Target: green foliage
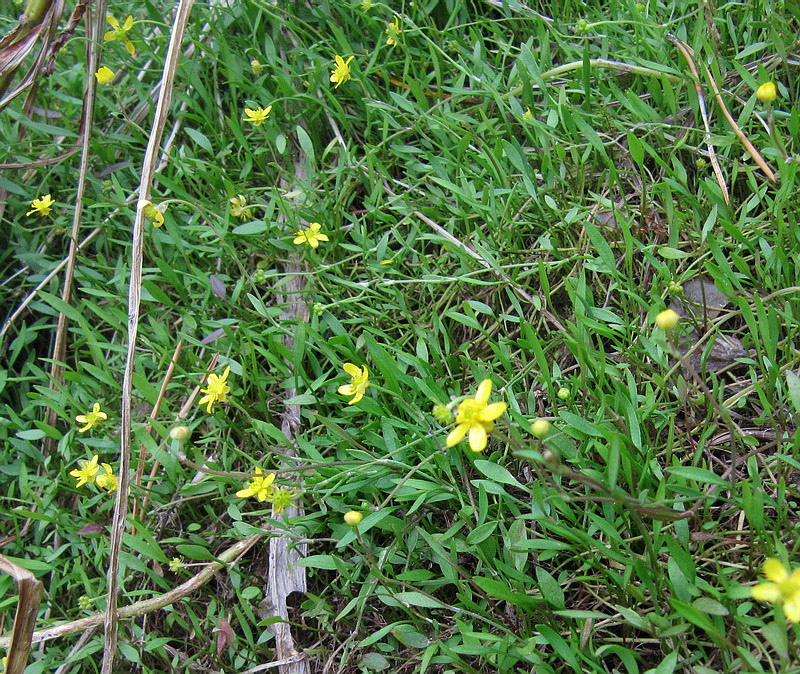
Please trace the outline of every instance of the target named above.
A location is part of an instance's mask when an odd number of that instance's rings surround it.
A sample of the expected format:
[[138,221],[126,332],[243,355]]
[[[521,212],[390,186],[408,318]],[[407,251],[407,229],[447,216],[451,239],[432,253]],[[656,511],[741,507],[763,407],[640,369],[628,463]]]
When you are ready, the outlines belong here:
[[[141,324],[135,360],[134,469],[142,472],[122,555],[123,606],[171,590],[240,538],[282,532],[307,545],[308,592],[289,610],[294,638],[319,672],[326,663],[341,672],[666,672],[792,671],[798,631],[748,594],[764,558],[797,559],[798,446],[794,420],[800,411],[797,170],[800,118],[793,50],[798,20],[782,2],[734,3],[707,16],[692,3],[488,3],[447,0],[392,6],[377,2],[270,3],[250,0],[226,8],[197,3],[188,35],[195,55],[181,60],[170,120],[176,134],[150,199],[166,211],[163,228],[146,224]],[[0,248],[0,453],[2,553],[39,576],[46,588],[39,628],[103,610],[112,498],[92,483],[76,489],[69,473],[94,455],[116,467],[135,192],[169,28],[164,7],[135,4],[132,58],[120,42],[106,44],[103,61],[119,78],[99,88],[84,209],[72,298],[61,300],[80,153],[52,162],[76,143],[84,77],[82,27],[63,49],[30,117],[19,98],[0,117],[7,146],[2,163],[26,165],[0,177],[6,196]],[[266,548],[257,549],[195,593],[143,619],[122,622],[121,655],[133,671],[242,671],[276,659],[264,601]],[[443,445],[452,425],[433,418],[435,404],[453,411],[487,377],[494,382],[493,398],[508,403],[482,454]],[[282,469],[291,446],[280,427],[288,403],[300,407],[296,471],[279,472],[276,482],[301,492],[302,515],[282,520],[259,500],[236,498],[255,469]],[[216,354],[218,375],[229,365],[231,394],[209,414],[194,402],[185,420],[192,438],[181,445],[168,434]],[[94,671],[103,646],[97,635],[73,653],[68,636],[32,653],[31,673],[72,661],[77,671]],[[728,111],[779,178],[772,184],[750,158],[718,107],[702,66],[708,64]],[[69,319],[63,384],[51,384],[52,344],[60,311]],[[706,134],[694,80],[670,33],[693,49],[711,125]],[[370,369],[364,399],[347,406],[345,362]],[[290,282],[299,276],[309,320],[285,317]],[[654,328],[655,315],[672,302],[683,316],[673,334]],[[329,79],[334,56],[353,57],[351,79],[335,89]],[[75,420],[98,401],[109,419],[81,434]],[[292,240],[313,221],[329,239],[313,249]],[[768,112],[755,98],[755,87],[772,78],[780,94]],[[25,215],[33,199],[50,193],[56,202],[49,216]],[[245,122],[243,109],[274,106],[262,126]],[[218,653],[216,627],[230,621],[235,641]],[[553,424],[542,441],[527,430],[541,416]],[[731,195],[727,201],[712,169],[709,142]],[[14,608],[13,586],[2,577],[4,611]],[[398,45],[387,45],[386,27],[399,16]],[[250,211],[242,220],[229,211],[239,194]],[[351,509],[365,516],[356,528],[341,519]],[[178,341],[184,348],[170,377],[166,374]],[[720,307],[707,300],[713,288],[726,299]]]

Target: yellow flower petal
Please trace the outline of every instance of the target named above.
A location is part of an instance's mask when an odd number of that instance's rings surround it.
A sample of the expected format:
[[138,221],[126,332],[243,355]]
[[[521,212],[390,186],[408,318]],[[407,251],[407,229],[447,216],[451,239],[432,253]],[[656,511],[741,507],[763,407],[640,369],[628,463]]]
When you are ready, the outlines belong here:
[[469,424],[459,424],[449,433],[444,444],[448,447],[451,447],[459,443],[465,436],[470,427]]
[[469,445],[471,450],[475,452],[481,452],[486,448],[488,437],[487,430],[482,424],[475,424],[470,427],[469,434]]
[[778,602],[781,598],[781,593],[779,587],[772,583],[762,583],[751,588],[751,596],[757,601],[772,603]]
[[492,422],[501,416],[507,410],[507,403],[503,402],[496,402],[488,405],[485,409],[481,410],[477,416],[478,420],[483,423]]
[[779,584],[787,580],[789,576],[788,571],[778,559],[770,558],[764,563],[763,572],[767,579],[773,582]]
[[783,606],[784,610],[784,614],[788,620],[794,623],[800,622],[800,595],[795,594],[795,595],[785,601]]
[[474,400],[483,405],[487,403],[491,395],[492,387],[492,380],[487,378],[482,381],[479,386]]
[[342,367],[345,372],[352,377],[357,377],[361,375],[361,368],[353,364],[348,362],[343,365]]

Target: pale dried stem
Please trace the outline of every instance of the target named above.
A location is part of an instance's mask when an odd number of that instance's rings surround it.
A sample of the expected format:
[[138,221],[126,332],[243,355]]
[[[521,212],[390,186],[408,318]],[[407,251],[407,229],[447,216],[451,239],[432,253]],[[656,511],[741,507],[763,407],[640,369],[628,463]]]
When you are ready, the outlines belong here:
[[133,228],[128,306],[128,343],[122,387],[120,438],[119,482],[110,535],[109,562],[107,574],[107,609],[105,617],[105,632],[104,651],[101,674],[111,674],[117,645],[117,607],[119,588],[119,557],[128,508],[130,455],[132,436],[132,400],[133,378],[140,308],[144,235],[144,205],[148,201],[172,96],[175,76],[180,55],[180,48],[194,0],[179,0],[173,23],[171,36],[165,59],[159,95],[147,147],[144,154],[143,165],[138,193],[139,197]]
[[[190,595],[211,579],[216,572],[225,567],[234,563],[262,538],[263,534],[258,534],[238,542],[216,556],[219,561],[210,563],[188,581],[159,596],[149,598],[121,608],[117,612],[117,619],[135,618],[168,606]],[[103,612],[83,618],[33,632],[31,643],[37,643],[58,638],[92,629],[103,623],[107,614]],[[10,638],[0,638],[0,648],[8,647]]]

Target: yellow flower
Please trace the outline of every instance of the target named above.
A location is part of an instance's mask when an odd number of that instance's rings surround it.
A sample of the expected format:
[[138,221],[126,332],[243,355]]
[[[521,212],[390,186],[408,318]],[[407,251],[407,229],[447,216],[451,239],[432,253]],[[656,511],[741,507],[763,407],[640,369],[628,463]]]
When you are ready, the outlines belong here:
[[390,46],[394,46],[399,44],[398,38],[399,38],[401,31],[399,21],[400,21],[399,16],[395,16],[394,20],[391,23],[387,22],[385,31],[387,35],[386,44]]
[[261,502],[266,501],[273,491],[272,484],[276,476],[274,472],[264,476],[260,468],[256,466],[255,471],[256,475],[246,484],[246,488],[236,492],[236,496],[240,498],[248,498],[254,496]]
[[343,366],[344,371],[351,376],[351,383],[338,387],[338,393],[347,396],[354,396],[347,404],[352,405],[360,401],[363,397],[366,390],[369,386],[368,373],[367,367],[360,368],[352,363],[345,363]]
[[777,95],[777,90],[776,85],[772,82],[767,82],[760,85],[757,90],[756,95],[759,101],[763,103],[770,103],[776,99]]
[[469,445],[471,450],[477,452],[483,451],[487,444],[488,434],[493,429],[495,420],[505,412],[508,405],[504,402],[488,403],[492,388],[492,379],[485,379],[479,385],[475,398],[466,398],[458,406],[456,421],[457,426],[449,434],[446,439],[446,446],[451,447],[458,443],[468,434]]
[[229,199],[229,203],[231,204],[229,211],[231,215],[243,221],[252,219],[252,212],[248,205],[245,197],[241,194]]
[[533,120],[533,114],[530,108],[531,107],[526,107],[526,108],[522,116],[523,123],[524,122],[529,122]]
[[95,482],[95,477],[99,470],[98,462],[98,455],[94,455],[90,461],[83,460],[79,461],[81,467],[70,472],[70,475],[77,478],[78,480],[76,487],[80,487],[85,484]]
[[663,330],[671,330],[677,326],[680,317],[678,313],[671,309],[666,309],[658,314],[655,319],[655,323],[657,327]]
[[254,58],[250,60],[250,65],[254,75],[258,76],[262,73],[263,69],[263,65],[260,63],[258,59]]
[[295,232],[294,244],[299,245],[306,243],[310,246],[315,249],[319,246],[319,241],[328,241],[329,239],[326,234],[321,233],[321,227],[320,223],[312,222],[307,229]]
[[184,567],[184,563],[181,557],[174,557],[169,563],[169,570],[174,573]]
[[99,84],[102,85],[108,84],[113,78],[115,74],[111,69],[105,66],[103,66],[96,71],[95,76]]
[[77,422],[85,425],[77,430],[82,433],[94,427],[98,423],[108,418],[106,413],[101,411],[99,403],[94,403],[92,411],[84,415],[79,415],[75,418]]
[[118,485],[118,478],[115,474],[114,476],[112,467],[106,463],[100,464],[105,471],[96,476],[95,481],[98,487],[104,489],[109,493],[110,493],[116,490]]
[[201,389],[201,393],[207,394],[198,401],[200,405],[207,405],[207,413],[211,413],[214,402],[225,402],[230,391],[227,381],[231,369],[228,365],[221,376],[213,373],[208,376],[206,389]]
[[335,63],[335,67],[331,72],[330,81],[335,83],[335,88],[349,80],[351,76],[350,62],[353,60],[354,56],[351,56],[345,61],[343,57],[336,54],[334,58]]
[[251,109],[245,108],[245,116],[243,120],[254,124],[254,126],[261,126],[268,117],[273,106],[269,105],[266,109],[259,107],[255,109]]
[[152,222],[154,227],[159,228],[164,224],[165,220],[163,211],[158,207],[149,201],[145,201],[141,206],[145,217]]
[[352,527],[358,526],[363,519],[363,515],[357,511],[351,510],[343,516],[345,523]]
[[788,620],[794,623],[800,622],[800,568],[796,569],[790,574],[788,569],[777,559],[771,558],[764,563],[763,572],[769,582],[758,584],[751,588],[751,595],[757,601],[776,603],[782,602],[784,614]]
[[128,38],[127,33],[134,25],[133,17],[129,15],[126,19],[122,27],[114,16],[108,15],[107,22],[112,26],[113,30],[106,32],[104,36],[104,41],[122,41],[126,49],[131,56],[135,55],[135,50],[134,46]]
[[52,205],[55,203],[50,194],[34,199],[31,203],[31,210],[26,213],[26,215],[32,215],[33,213],[37,213],[42,216],[46,216],[50,214]]

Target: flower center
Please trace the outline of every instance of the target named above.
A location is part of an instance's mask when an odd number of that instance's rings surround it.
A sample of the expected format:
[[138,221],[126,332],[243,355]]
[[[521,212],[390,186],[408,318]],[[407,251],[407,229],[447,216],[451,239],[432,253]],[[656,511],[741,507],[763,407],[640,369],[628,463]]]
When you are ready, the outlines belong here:
[[457,423],[466,423],[470,424],[477,423],[477,416],[485,406],[474,399],[468,398],[461,403],[458,408]]

